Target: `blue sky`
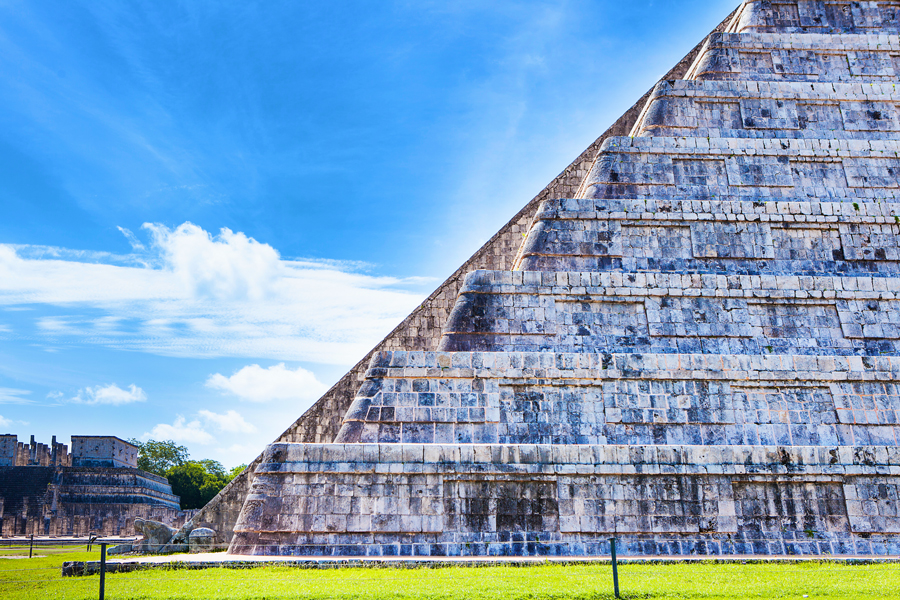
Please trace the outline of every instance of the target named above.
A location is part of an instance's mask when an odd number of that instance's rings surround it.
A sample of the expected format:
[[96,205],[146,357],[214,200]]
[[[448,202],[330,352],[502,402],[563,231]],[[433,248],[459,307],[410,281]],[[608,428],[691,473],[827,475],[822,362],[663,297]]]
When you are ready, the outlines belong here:
[[216,458],[228,466],[248,462],[601,133],[736,5],[736,1],[400,1],[20,1],[0,0],[0,428],[22,438],[96,434],[177,439],[195,458]]

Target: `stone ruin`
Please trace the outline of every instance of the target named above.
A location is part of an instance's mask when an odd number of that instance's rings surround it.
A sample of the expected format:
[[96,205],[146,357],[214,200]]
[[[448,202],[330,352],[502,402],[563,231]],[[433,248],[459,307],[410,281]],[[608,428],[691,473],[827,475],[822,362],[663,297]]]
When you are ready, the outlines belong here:
[[0,467],[33,466],[71,466],[71,456],[68,451],[68,447],[64,444],[57,443],[54,435],[50,445],[36,442],[32,434],[29,445],[18,441],[17,436],[6,434],[0,436]]
[[233,554],[369,556],[595,555],[609,553],[608,539],[617,536],[626,554],[900,554],[900,107],[900,1],[746,1],[426,301],[194,519],[226,534]]
[[36,443],[33,435],[28,445],[18,442],[16,435],[0,435],[0,536],[28,535],[45,536],[112,536],[135,535],[135,520],[150,519],[174,525],[183,523],[192,513],[181,510],[179,497],[174,494],[166,479],[137,468],[138,448],[114,436],[71,436],[72,452],[54,436],[50,445]]
[[134,518],[134,530],[143,536],[137,540],[112,546],[108,550],[108,554],[165,554],[189,552],[194,553],[211,552],[224,549],[216,544],[216,532],[207,528],[194,527],[193,523],[189,520],[179,528],[169,526],[165,523],[147,519]]

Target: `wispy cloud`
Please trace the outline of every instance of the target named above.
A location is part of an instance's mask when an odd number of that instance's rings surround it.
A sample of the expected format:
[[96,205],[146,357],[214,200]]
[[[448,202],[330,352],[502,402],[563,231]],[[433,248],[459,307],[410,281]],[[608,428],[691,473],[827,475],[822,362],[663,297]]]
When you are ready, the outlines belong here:
[[32,392],[28,390],[0,387],[0,404],[29,404],[33,402],[31,399],[27,398]]
[[13,422],[9,419],[5,418],[1,415],[0,416],[0,427],[6,427],[11,426]]
[[111,405],[116,406],[129,404],[146,401],[147,397],[144,391],[132,383],[127,389],[123,389],[114,383],[105,385],[83,388],[70,401],[74,403],[93,405]]
[[326,386],[317,380],[313,373],[302,368],[288,369],[283,362],[265,369],[256,364],[246,366],[228,377],[217,373],[209,377],[206,383],[208,387],[232,394],[243,400],[255,402],[292,399],[307,401],[316,399],[326,390]]
[[144,245],[129,229],[119,226],[118,225],[118,230],[123,234],[131,246],[133,250],[138,251],[142,251],[146,249]]
[[166,355],[199,357],[247,356],[343,364],[353,363],[422,300],[422,295],[406,289],[423,281],[374,276],[358,272],[355,265],[331,261],[285,260],[273,247],[224,228],[216,237],[189,222],[173,229],[149,223],[150,251],[133,257],[130,265],[95,254],[79,259],[76,252],[28,252],[28,247],[0,245],[0,305],[14,307],[40,305],[62,307],[67,314],[36,315],[35,324],[46,343],[87,342],[114,348],[145,351]]

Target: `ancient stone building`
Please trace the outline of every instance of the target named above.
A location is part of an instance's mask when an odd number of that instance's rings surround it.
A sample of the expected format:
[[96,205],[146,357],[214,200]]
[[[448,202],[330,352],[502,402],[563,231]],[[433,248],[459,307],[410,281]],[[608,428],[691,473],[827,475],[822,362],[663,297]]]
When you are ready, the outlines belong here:
[[36,443],[33,435],[29,445],[18,442],[15,435],[2,435],[0,442],[0,536],[24,535],[83,536],[92,533],[98,535],[134,535],[134,518],[150,519],[180,526],[191,514],[180,510],[179,498],[174,495],[166,479],[137,468],[137,447],[113,436],[72,436],[72,452],[53,438],[51,445]]
[[900,94],[900,2],[746,1],[368,356],[336,386],[194,519],[229,535],[233,553],[364,555],[587,555],[607,553],[609,537],[617,536],[630,554],[796,553],[801,554],[900,554]]

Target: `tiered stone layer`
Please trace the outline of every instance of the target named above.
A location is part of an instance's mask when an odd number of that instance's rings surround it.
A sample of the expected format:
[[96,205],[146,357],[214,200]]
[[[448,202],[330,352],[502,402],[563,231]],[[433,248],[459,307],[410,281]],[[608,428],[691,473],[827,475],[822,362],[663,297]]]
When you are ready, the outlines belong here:
[[335,442],[344,443],[621,444],[839,446],[900,446],[900,357],[763,356],[674,354],[504,353],[485,352],[415,353],[398,352],[378,354]]
[[275,444],[268,448],[236,527],[230,553],[313,556],[576,556],[609,554],[609,536],[617,536],[621,553],[629,555],[830,554],[900,554],[897,476],[900,460],[897,448],[633,446],[595,445]]

